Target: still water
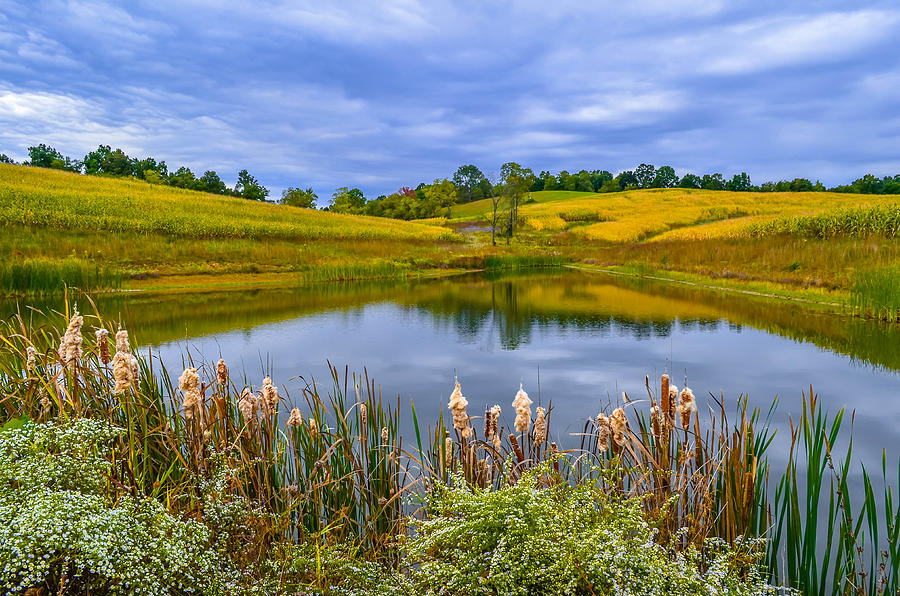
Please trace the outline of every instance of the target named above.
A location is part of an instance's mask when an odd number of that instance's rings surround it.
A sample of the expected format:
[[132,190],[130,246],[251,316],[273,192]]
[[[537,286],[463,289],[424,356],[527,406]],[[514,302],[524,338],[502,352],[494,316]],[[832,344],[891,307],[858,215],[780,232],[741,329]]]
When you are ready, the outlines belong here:
[[222,355],[235,374],[242,371],[257,385],[266,373],[298,401],[304,381],[315,378],[321,386],[330,387],[327,361],[354,371],[366,370],[388,399],[413,400],[420,415],[430,421],[446,403],[457,375],[473,416],[498,402],[509,416],[513,397],[521,382],[537,404],[552,404],[551,432],[559,445],[574,446],[585,419],[620,401],[622,390],[636,400],[646,399],[645,374],[657,388],[659,375],[667,371],[680,388],[686,380],[702,406],[714,404],[710,393],[733,405],[740,394],[748,394],[753,404],[767,410],[776,395],[780,401],[772,421],[780,436],[770,456],[776,465],[787,448],[787,419],[800,411],[801,395],[812,384],[826,410],[856,409],[855,457],[876,467],[885,447],[890,461],[900,455],[900,328],[815,312],[801,305],[618,278],[605,274],[559,273],[493,278],[471,276],[399,283],[326,285],[299,289],[104,297],[96,302],[102,316],[123,321],[139,343],[177,372],[187,350],[195,360],[214,362]]

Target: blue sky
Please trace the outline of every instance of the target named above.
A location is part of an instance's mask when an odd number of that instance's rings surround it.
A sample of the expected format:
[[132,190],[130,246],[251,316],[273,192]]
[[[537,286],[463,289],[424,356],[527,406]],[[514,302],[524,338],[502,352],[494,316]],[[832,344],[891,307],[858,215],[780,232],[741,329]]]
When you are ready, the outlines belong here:
[[189,0],[136,2],[5,0],[0,4],[0,151],[22,160],[28,145],[46,141],[68,155],[81,156],[102,142],[137,156],[155,155],[172,166],[187,165],[199,173],[211,167],[230,183],[244,167],[277,193],[283,186],[312,186],[325,198],[338,186],[358,186],[371,196],[452,174],[460,164],[473,163],[489,173],[511,159],[536,170],[628,169],[642,162],[673,165],[678,172],[748,172],[755,183],[799,175],[836,185],[867,173],[900,174],[900,6],[891,2],[745,2],[666,0],[599,2],[453,2],[404,0],[317,2]]

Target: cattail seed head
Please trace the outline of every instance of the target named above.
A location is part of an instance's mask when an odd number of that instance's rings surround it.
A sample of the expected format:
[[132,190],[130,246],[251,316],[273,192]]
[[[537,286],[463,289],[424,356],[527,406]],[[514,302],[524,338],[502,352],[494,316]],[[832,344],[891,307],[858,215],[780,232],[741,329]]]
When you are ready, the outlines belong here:
[[389,432],[387,427],[382,427],[381,432],[381,439],[382,445],[388,446],[389,442]]
[[499,426],[499,419],[501,412],[501,407],[498,405],[494,405],[491,409],[491,426],[489,434],[489,439],[492,443],[495,449],[499,451],[502,441]]
[[315,419],[311,416],[308,420],[308,426],[310,435],[314,441],[317,439],[319,435],[318,425]]
[[184,417],[188,420],[193,419],[195,415],[199,414],[202,401],[202,397],[199,390],[199,376],[195,368],[187,367],[179,379],[179,389],[184,393],[183,404]]
[[471,429],[469,426],[469,419],[466,410],[468,402],[461,392],[460,384],[456,380],[454,390],[451,395],[448,407],[452,411],[454,427],[464,438],[468,438],[471,433]]
[[291,411],[289,418],[286,424],[291,427],[297,427],[302,426],[303,420],[299,409],[295,407]]
[[616,408],[610,417],[609,421],[613,439],[617,445],[622,446],[625,444],[626,440],[627,419],[622,408]]
[[696,409],[695,397],[691,390],[686,386],[680,393],[678,409],[677,410],[681,418],[682,429],[689,430],[691,418]]
[[115,382],[114,393],[121,394],[128,390],[132,386],[136,379],[137,375],[134,369],[128,338],[128,332],[125,330],[119,330],[116,334],[116,346],[117,350],[112,360],[113,370],[113,375]]
[[96,343],[100,360],[104,365],[108,365],[111,361],[111,356],[108,338],[108,330],[104,328],[96,329],[95,336],[96,334]]
[[30,374],[36,371],[36,356],[37,352],[35,348],[29,345],[26,349],[26,374]]
[[520,383],[520,389],[516,394],[512,404],[516,411],[515,427],[518,432],[527,432],[531,422],[531,407],[532,401],[524,390]]
[[61,361],[70,371],[74,376],[77,372],[77,368],[80,362],[83,340],[82,335],[83,317],[78,313],[77,307],[73,309],[73,313],[65,333],[61,339],[58,354]]
[[217,380],[220,385],[224,387],[227,386],[229,375],[227,366],[223,358],[220,358],[217,363],[216,367],[217,375]]
[[359,403],[359,411],[361,432],[364,432],[367,426],[367,407],[365,403]]
[[598,448],[601,452],[605,452],[609,447],[609,441],[611,429],[610,428],[610,419],[602,412],[598,414],[596,419],[598,431]]
[[542,407],[537,407],[537,417],[534,424],[533,435],[534,443],[539,446],[545,442],[547,438],[547,429],[545,409]]
[[669,385],[670,380],[668,374],[663,374],[661,379],[660,405],[663,418],[669,418],[671,407]]
[[448,463],[452,456],[453,450],[453,441],[448,435],[445,439],[444,451],[446,459],[447,459]]
[[259,399],[262,409],[264,417],[272,417],[276,413],[278,404],[280,400],[277,387],[273,383],[270,377],[266,376],[263,381],[262,387],[260,393]]
[[238,400],[238,407],[247,425],[252,429],[257,424],[257,401],[251,390],[245,386]]

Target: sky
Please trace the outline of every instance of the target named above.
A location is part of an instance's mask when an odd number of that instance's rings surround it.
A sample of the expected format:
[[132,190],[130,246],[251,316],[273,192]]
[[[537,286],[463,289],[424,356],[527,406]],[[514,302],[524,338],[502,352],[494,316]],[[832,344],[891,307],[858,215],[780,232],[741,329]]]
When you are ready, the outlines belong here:
[[802,176],[831,185],[847,183],[865,173],[900,174],[900,6],[896,2],[631,0],[627,2],[537,1],[346,0],[230,2],[226,0],[130,1],[3,0],[0,4],[0,152],[22,161],[30,145],[45,142],[76,158],[103,144],[201,172],[213,168],[230,184],[246,168],[277,195],[286,186],[312,187],[324,198],[341,186],[359,187],[370,197],[451,175],[462,164],[473,163],[489,174],[511,160],[538,171],[625,170],[643,162],[674,167],[678,173],[749,173],[754,183]]

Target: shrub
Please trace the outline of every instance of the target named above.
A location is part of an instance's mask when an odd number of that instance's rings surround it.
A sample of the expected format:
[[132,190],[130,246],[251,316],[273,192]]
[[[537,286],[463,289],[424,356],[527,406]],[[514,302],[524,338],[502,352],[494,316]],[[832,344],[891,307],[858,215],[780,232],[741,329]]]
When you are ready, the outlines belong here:
[[584,483],[574,487],[562,484],[540,489],[538,480],[547,478],[545,468],[526,473],[518,484],[497,490],[467,489],[461,480],[450,486],[437,486],[429,495],[427,520],[419,522],[409,545],[410,561],[419,565],[412,574],[421,593],[465,595],[514,594],[685,594],[717,594],[744,595],[777,593],[776,589],[765,584],[757,567],[761,546],[751,542],[731,548],[720,542],[707,544],[705,556],[693,549],[678,553],[654,542],[655,531],[645,519],[639,500],[608,496],[599,484]]
[[125,496],[114,502],[105,489],[110,470],[111,447],[122,431],[103,422],[84,419],[67,424],[35,424],[28,421],[22,428],[0,431],[0,585],[8,586],[11,593],[24,593],[29,587],[69,594],[129,594],[160,595],[178,593],[220,594],[230,591],[229,578],[235,577],[225,556],[220,556],[206,526],[198,522],[176,519],[156,500]]

